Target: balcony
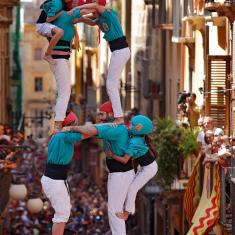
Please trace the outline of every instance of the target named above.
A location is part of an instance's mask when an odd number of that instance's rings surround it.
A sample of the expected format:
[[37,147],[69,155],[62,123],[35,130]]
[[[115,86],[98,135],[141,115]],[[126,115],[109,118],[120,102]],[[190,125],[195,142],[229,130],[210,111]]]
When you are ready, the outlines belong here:
[[217,12],[219,16],[225,16],[229,18],[230,22],[233,22],[235,19],[235,0],[205,0],[205,9],[211,12]]

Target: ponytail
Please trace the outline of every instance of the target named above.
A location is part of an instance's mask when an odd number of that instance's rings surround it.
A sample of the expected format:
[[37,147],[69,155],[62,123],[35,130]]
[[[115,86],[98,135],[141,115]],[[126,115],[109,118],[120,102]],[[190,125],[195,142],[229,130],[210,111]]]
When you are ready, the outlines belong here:
[[151,155],[154,159],[157,159],[158,157],[157,152],[152,142],[151,138],[147,135],[145,135],[145,141],[148,147],[149,147],[149,151]]

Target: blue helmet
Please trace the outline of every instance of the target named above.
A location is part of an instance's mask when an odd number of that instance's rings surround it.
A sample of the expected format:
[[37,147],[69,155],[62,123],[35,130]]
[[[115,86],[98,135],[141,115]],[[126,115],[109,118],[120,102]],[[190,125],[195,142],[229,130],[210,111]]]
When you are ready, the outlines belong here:
[[131,120],[132,127],[131,128],[131,133],[134,135],[146,135],[150,134],[153,130],[153,124],[151,120],[147,117],[143,115],[136,115],[138,116],[134,116]]

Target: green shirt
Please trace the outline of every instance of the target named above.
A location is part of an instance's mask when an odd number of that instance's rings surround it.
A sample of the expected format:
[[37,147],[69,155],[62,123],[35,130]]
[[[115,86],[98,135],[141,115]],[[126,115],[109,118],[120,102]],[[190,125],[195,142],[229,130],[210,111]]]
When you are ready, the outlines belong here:
[[103,38],[108,42],[124,36],[122,28],[116,12],[114,10],[110,9],[111,10],[105,10],[102,14],[101,13],[99,18],[95,20],[96,24],[100,25],[100,28],[103,33],[104,33],[104,37]]
[[[110,144],[111,150],[114,154],[120,156],[124,156],[125,152],[125,149],[129,141],[128,130],[125,125],[121,124],[116,127],[104,126],[96,126],[98,133],[97,137],[103,139],[103,145],[104,151],[107,151],[108,149],[108,143]],[[106,158],[110,159],[107,155]]]
[[48,156],[47,163],[53,164],[66,165],[70,163],[72,159],[74,151],[74,144],[82,139],[82,137],[81,133],[65,132],[62,132],[55,134],[51,139],[48,145]]
[[[60,28],[64,30],[64,34],[60,40],[69,41],[69,42],[73,39],[74,35],[74,27],[73,20],[77,19],[81,17],[80,13],[80,9],[78,9],[73,12],[72,16],[70,16],[66,13],[68,12],[63,12],[54,22],[53,20],[53,24]],[[57,47],[59,46],[56,46],[55,49],[62,49]]]
[[131,137],[129,143],[126,148],[125,153],[134,158],[138,158],[142,156],[148,152],[149,148],[145,143],[145,141],[143,137],[137,136],[133,136],[135,137]]
[[52,1],[45,2],[42,6],[43,9],[46,13],[48,17],[50,17],[54,16],[63,9],[63,5],[62,0],[50,0]]

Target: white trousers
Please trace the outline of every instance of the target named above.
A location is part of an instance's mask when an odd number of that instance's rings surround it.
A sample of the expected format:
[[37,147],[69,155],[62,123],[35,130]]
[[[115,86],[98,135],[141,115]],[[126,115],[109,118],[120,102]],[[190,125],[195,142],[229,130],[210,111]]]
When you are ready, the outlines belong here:
[[52,37],[53,35],[52,36],[52,31],[54,28],[58,28],[58,27],[50,23],[44,22],[46,23],[37,23],[36,26],[36,32],[45,37]]
[[125,204],[125,210],[133,214],[135,211],[135,202],[137,194],[138,191],[152,178],[156,175],[158,168],[156,161],[155,161],[150,164],[146,166],[142,167],[139,168],[128,190],[128,192]]
[[51,70],[54,75],[56,81],[57,91],[57,95],[55,109],[55,116],[54,120],[57,121],[63,121],[66,115],[66,112],[68,104],[70,98],[71,90],[70,74],[69,65],[69,61],[66,59],[55,59],[56,63],[55,65],[53,64],[49,64]]
[[123,117],[123,113],[122,109],[121,104],[119,89],[119,84],[121,77],[122,72],[127,62],[130,57],[130,50],[129,47],[118,50],[116,50],[112,52],[109,66],[108,71],[106,83],[106,87],[109,98],[112,104],[114,115],[114,117]]
[[52,218],[53,223],[67,222],[69,219],[71,208],[70,198],[68,190],[67,182],[64,180],[54,180],[48,177],[43,175],[41,179],[42,188],[47,198],[49,199],[52,206],[55,212],[54,215],[53,220]]
[[122,211],[123,211],[124,207],[125,200],[127,195],[128,189],[130,185],[133,180],[135,175],[134,170],[132,170],[125,172],[121,172],[109,173],[108,178],[107,186],[108,194],[108,212],[109,222],[112,233],[112,235],[126,235],[126,231],[125,222],[123,219],[119,219],[116,215],[115,213]]

